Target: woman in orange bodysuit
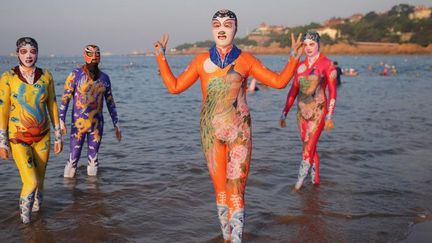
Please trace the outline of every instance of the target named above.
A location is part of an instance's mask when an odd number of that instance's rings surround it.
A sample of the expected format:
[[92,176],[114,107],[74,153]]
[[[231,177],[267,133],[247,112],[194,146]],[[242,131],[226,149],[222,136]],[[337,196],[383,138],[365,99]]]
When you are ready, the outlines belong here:
[[212,179],[216,196],[217,209],[223,235],[225,241],[241,242],[244,222],[244,195],[251,157],[252,142],[251,137],[251,119],[246,99],[247,77],[251,75],[258,80],[271,87],[280,89],[286,87],[293,74],[302,51],[300,37],[296,41],[291,34],[293,47],[295,50],[286,66],[279,75],[265,68],[260,61],[250,54],[242,51],[232,44],[237,28],[237,19],[234,13],[228,10],[220,10],[212,17],[212,29],[215,45],[208,52],[199,54],[194,58],[186,70],[177,79],[172,73],[164,54],[169,37],[165,34],[155,45],[157,62],[160,69],[161,76],[169,92],[176,94],[183,92],[192,85],[200,78],[203,101],[201,112],[200,128],[202,148],[206,159],[210,175]]

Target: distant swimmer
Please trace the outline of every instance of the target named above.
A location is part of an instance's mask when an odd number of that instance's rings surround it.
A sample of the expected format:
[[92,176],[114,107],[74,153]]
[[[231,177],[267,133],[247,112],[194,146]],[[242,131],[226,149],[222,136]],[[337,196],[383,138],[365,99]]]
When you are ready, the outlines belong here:
[[252,92],[251,93],[259,90],[257,83],[257,81],[254,77],[250,82],[250,83],[247,89],[248,92]]
[[357,70],[353,68],[348,68],[350,69],[345,70],[344,74],[345,76],[349,76],[351,77],[356,76],[358,75],[358,71]]
[[396,67],[397,66],[392,65],[391,67],[391,71],[392,75],[397,75],[398,71]]
[[116,108],[111,87],[111,82],[109,76],[100,70],[98,66],[100,62],[100,50],[98,46],[92,44],[85,47],[83,53],[85,64],[80,67],[73,70],[66,79],[60,109],[60,119],[61,129],[63,134],[67,134],[67,129],[65,124],[67,111],[70,100],[73,98],[72,109],[72,116],[70,136],[70,154],[64,169],[64,178],[74,178],[77,166],[85,139],[87,138],[88,149],[87,152],[87,174],[90,176],[96,176],[98,172],[98,153],[102,138],[104,125],[103,112],[103,104],[105,100],[114,127],[117,140],[120,141],[122,136],[120,130]]
[[387,76],[389,73],[390,66],[387,64],[386,63],[383,67],[383,69],[379,74],[383,76]]
[[[293,52],[283,70],[278,74],[270,70],[251,54],[240,50],[233,42],[237,29],[237,18],[234,12],[227,10],[220,10],[215,13],[211,21],[212,31],[215,44],[209,51],[196,55],[183,73],[176,77],[172,72],[165,55],[168,39],[168,35],[163,35],[155,45],[156,58],[161,74],[162,79],[170,93],[178,94],[186,90],[194,84],[200,78],[203,102],[201,107],[200,124],[201,143],[209,172],[215,190],[217,210],[223,237],[225,242],[242,242],[242,237],[245,218],[245,191],[252,153],[251,126],[251,118],[246,98],[247,80],[248,76],[252,76],[261,82],[271,87],[281,89],[287,86],[294,73],[302,52],[301,35],[296,39],[291,34]],[[188,23],[186,27],[191,27]]]
[[333,63],[336,71],[337,77],[336,75],[337,85],[338,86],[342,84],[341,79],[341,75],[343,75],[342,69],[339,66],[337,61],[334,61]]
[[[317,185],[320,183],[319,169],[320,161],[317,150],[317,143],[323,129],[330,131],[333,127],[333,116],[336,100],[336,80],[337,72],[334,67],[332,61],[327,58],[324,54],[320,53],[320,37],[318,33],[310,31],[303,36],[303,41],[306,55],[306,59],[299,63],[291,88],[287,96],[286,104],[281,115],[280,126],[286,127],[285,119],[289,111],[297,97],[298,108],[297,115],[297,120],[301,139],[303,143],[303,153],[298,174],[298,178],[293,191],[299,191],[303,185],[304,181],[310,172],[312,184]],[[328,99],[325,91],[328,87]]]
[[28,37],[22,37],[16,43],[16,49],[19,65],[3,73],[0,82],[0,158],[8,160],[10,150],[20,173],[22,184],[22,188],[19,201],[20,215],[23,223],[31,223],[31,213],[39,211],[42,205],[43,197],[44,180],[50,151],[50,120],[54,130],[54,153],[59,154],[62,150],[62,143],[58,110],[56,101],[55,86],[51,73],[36,66],[36,62],[38,58],[38,44],[35,39]]

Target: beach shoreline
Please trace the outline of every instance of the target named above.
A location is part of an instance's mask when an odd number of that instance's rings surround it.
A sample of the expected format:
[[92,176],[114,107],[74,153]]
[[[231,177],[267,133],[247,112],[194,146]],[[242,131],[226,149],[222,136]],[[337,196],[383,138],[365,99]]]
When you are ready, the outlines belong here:
[[[407,44],[389,43],[367,42],[358,42],[354,44],[340,43],[329,45],[321,45],[321,52],[332,55],[432,55],[432,44],[430,44],[426,47],[416,44],[412,44],[406,43]],[[239,48],[250,53],[261,55],[277,55],[289,53],[290,49],[289,47],[282,48],[277,44],[275,43],[267,47],[261,46],[244,46],[240,45]],[[166,54],[173,55],[193,55],[199,53],[208,51],[208,47],[194,47],[178,51],[170,51]]]

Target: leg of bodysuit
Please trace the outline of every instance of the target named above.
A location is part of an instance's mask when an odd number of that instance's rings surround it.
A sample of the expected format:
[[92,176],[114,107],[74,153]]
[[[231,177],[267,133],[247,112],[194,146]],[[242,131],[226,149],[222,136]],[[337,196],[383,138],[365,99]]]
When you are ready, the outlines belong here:
[[312,166],[311,171],[311,180],[314,185],[318,185],[320,184],[319,167],[320,163],[320,159],[318,154],[315,147],[315,149]]
[[216,200],[220,222],[224,240],[231,240],[231,242],[241,242],[244,224],[244,196],[247,178],[249,169],[251,153],[251,144],[250,140],[244,144],[235,144],[225,145],[216,140],[211,153],[215,157],[211,158],[206,158],[210,161],[216,161],[215,165],[209,165],[209,169],[216,194]]
[[[309,160],[308,162],[303,159],[300,164],[297,181],[295,185],[295,190],[299,190],[303,184],[304,181],[307,176],[310,166]],[[298,124],[301,140],[303,143],[303,147],[304,149],[307,139],[308,141],[308,136],[307,132],[308,128],[308,122],[300,116],[299,118],[298,116]]]
[[[300,189],[304,181],[311,166],[311,162],[313,161],[315,169],[314,173],[312,176],[313,182],[319,175],[319,156],[315,157],[316,151],[316,146],[319,138],[324,126],[324,117],[320,117],[315,120],[306,121],[302,119],[301,122],[301,133],[304,133],[304,136],[302,136],[303,144],[303,157],[299,171],[298,180],[295,187],[296,189]],[[318,159],[314,161],[312,160],[316,158]]]
[[313,161],[313,170],[314,174],[312,176],[311,174],[312,180],[312,182],[315,184],[319,183],[319,158],[318,154],[316,150],[318,140],[321,134],[324,127],[325,121],[324,117],[320,118],[322,119],[310,121],[308,125],[308,131],[307,129],[308,135],[308,140],[304,142],[303,155],[303,160],[309,161]]
[[251,142],[249,139],[247,142],[239,144],[239,143],[229,145],[227,171],[227,180],[226,187],[228,208],[229,208],[228,214],[231,236],[231,242],[236,243],[242,242],[242,236],[244,225],[245,214],[244,207],[245,204],[244,197],[249,169],[251,154]]
[[87,141],[88,145],[88,161],[87,172],[89,176],[96,176],[98,171],[98,152],[101,142],[103,130],[101,126],[99,129],[95,129],[95,131],[90,133],[88,133],[88,137]]
[[30,146],[23,144],[11,144],[12,155],[18,168],[21,178],[23,184],[20,196],[20,212],[21,218],[23,223],[29,223],[31,219],[31,212],[34,201],[34,196],[38,183],[37,172],[35,166],[32,149]]
[[220,225],[224,240],[228,241],[230,238],[228,220],[228,208],[226,196],[226,167],[228,158],[227,149],[227,145],[221,143],[215,139],[214,145],[209,151],[206,155],[206,159],[208,164],[209,173],[211,177],[216,196],[216,202],[218,214],[218,217],[220,221]]
[[64,169],[64,177],[67,178],[73,178],[75,175],[77,164],[81,155],[82,148],[86,134],[80,134],[77,137],[78,133],[72,133],[72,131],[71,130],[70,143],[70,149],[69,160],[68,160]]
[[32,211],[35,212],[39,211],[41,207],[43,198],[43,189],[46,169],[49,156],[50,148],[50,138],[48,133],[42,140],[32,146],[33,148],[34,159],[37,175],[38,180],[38,184],[37,189],[35,193],[35,198],[33,206]]

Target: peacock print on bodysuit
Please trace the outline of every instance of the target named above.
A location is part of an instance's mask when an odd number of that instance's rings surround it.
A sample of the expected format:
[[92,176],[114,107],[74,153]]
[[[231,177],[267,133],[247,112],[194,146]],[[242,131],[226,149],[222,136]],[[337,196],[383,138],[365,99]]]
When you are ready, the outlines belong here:
[[[334,108],[336,99],[336,72],[331,60],[321,53],[316,61],[310,65],[308,59],[299,63],[294,79],[293,84],[287,96],[287,100],[283,112],[285,117],[297,97],[298,107],[297,114],[297,118],[301,139],[303,143],[303,153],[299,173],[299,178],[306,178],[310,168],[312,184],[320,184],[319,169],[320,160],[316,148],[317,143],[324,126],[326,119],[330,119],[334,112]],[[328,88],[328,99],[325,91]],[[299,186],[303,182],[299,180]]]
[[170,92],[176,94],[182,92],[194,84],[196,80],[200,77],[203,100],[201,109],[200,124],[201,144],[215,191],[217,211],[224,240],[241,243],[244,224],[244,197],[251,157],[252,144],[251,133],[251,118],[246,100],[246,86],[248,76],[252,76],[269,86],[275,88],[283,88],[289,83],[299,59],[291,57],[289,63],[279,75],[265,68],[254,56],[239,49],[234,45],[223,58],[215,46],[205,53],[198,54],[192,61],[186,70],[177,79],[172,73],[163,53],[156,56],[163,81]]

